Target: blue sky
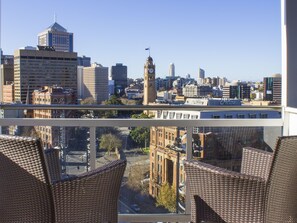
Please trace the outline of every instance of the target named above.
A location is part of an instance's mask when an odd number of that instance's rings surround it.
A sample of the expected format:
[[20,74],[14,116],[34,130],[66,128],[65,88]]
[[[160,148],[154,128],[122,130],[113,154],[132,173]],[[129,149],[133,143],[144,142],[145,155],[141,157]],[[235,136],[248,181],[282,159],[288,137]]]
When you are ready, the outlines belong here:
[[156,65],[156,72],[158,77],[165,77],[168,73],[170,63],[175,63],[176,75],[184,76],[189,73],[192,77],[197,78],[198,68],[203,68],[209,77],[217,76],[226,77],[230,80],[262,80],[266,76],[281,72],[281,43],[280,0],[152,0],[148,1],[140,0],[53,0],[49,1],[27,0],[2,0],[2,47],[5,54],[13,54],[14,50],[27,45],[37,46],[37,34],[42,31],[54,22],[54,12],[57,16],[57,22],[74,34],[74,50],[80,55],[90,56],[93,62],[97,62],[109,67],[117,63],[123,63],[128,66],[128,76],[134,78],[143,76],[143,66],[148,55],[148,51],[143,50],[147,47],[151,47],[151,54]]

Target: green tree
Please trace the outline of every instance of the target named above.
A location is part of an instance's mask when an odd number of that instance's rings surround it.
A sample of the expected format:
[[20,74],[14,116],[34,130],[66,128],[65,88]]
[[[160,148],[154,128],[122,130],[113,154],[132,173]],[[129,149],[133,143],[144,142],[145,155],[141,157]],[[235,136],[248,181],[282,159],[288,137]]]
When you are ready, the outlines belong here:
[[[109,99],[104,101],[102,104],[107,105],[123,105],[122,101],[114,95],[112,95]],[[113,117],[117,117],[120,112],[115,110],[111,110],[109,111],[105,111],[104,113],[104,117],[108,118]]]
[[176,192],[174,187],[169,185],[170,184],[166,183],[161,186],[159,195],[158,195],[156,200],[157,202],[157,206],[162,206],[166,208],[171,212],[177,211],[176,210]]
[[[141,147],[148,145],[148,143],[150,140],[150,129],[146,127],[133,127],[131,131],[130,132],[130,136],[132,140],[140,146],[143,146]],[[149,118],[149,116],[143,113],[139,114],[135,114],[131,116],[131,118],[138,119],[145,119]]]
[[103,134],[100,139],[100,148],[104,148],[107,149],[109,156],[110,154],[110,152],[114,149],[119,149],[122,145],[122,141],[115,135],[108,133],[110,134]]
[[[89,97],[84,99],[79,103],[82,105],[95,105],[97,104],[94,98],[93,97]],[[97,115],[98,111],[88,110],[79,110],[80,114],[81,112],[80,116],[86,115],[90,115],[92,116]]]

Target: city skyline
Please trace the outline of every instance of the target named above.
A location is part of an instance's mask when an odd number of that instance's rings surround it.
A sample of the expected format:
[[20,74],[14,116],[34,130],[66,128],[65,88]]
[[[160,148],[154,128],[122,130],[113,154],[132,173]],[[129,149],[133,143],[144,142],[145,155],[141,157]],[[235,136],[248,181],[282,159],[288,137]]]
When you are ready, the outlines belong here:
[[[79,56],[85,55],[91,57],[93,62],[97,62],[108,68],[117,63],[122,63],[128,67],[128,77],[132,78],[143,77],[143,66],[149,53],[143,49],[150,47],[152,56],[156,65],[156,77],[164,77],[168,75],[168,67],[170,63],[174,63],[176,76],[184,76],[189,73],[193,78],[197,78],[199,66],[205,70],[205,77],[217,76],[226,77],[230,80],[260,80],[275,73],[281,73],[281,43],[280,0],[244,0],[240,1],[232,0],[221,0],[174,2],[165,0],[161,2],[154,0],[147,4],[136,0],[120,1],[101,1],[89,0],[84,4],[71,4],[55,0],[38,5],[34,0],[13,2],[6,0],[2,0],[1,22],[2,26],[1,34],[2,40],[2,47],[4,54],[13,54],[14,50],[28,45],[37,46],[37,34],[54,23],[54,14],[56,14],[57,22],[74,34],[74,50]],[[35,13],[27,13],[31,11]]]

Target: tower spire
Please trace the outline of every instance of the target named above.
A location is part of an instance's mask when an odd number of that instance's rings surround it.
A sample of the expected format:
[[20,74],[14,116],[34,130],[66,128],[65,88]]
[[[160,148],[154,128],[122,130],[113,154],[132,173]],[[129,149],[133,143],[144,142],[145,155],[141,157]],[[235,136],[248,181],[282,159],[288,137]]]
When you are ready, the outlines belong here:
[[147,50],[149,51],[149,58],[150,56],[150,47],[144,49]]
[[58,22],[57,21],[57,16],[55,11],[54,13],[54,23]]

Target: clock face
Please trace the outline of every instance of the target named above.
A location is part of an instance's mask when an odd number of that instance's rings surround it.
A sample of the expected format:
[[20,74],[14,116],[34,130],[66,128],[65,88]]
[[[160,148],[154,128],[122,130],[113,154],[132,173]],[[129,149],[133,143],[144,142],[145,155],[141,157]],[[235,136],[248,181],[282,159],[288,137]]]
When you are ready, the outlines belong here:
[[148,71],[149,73],[153,73],[154,71],[154,69],[153,68],[149,68]]

